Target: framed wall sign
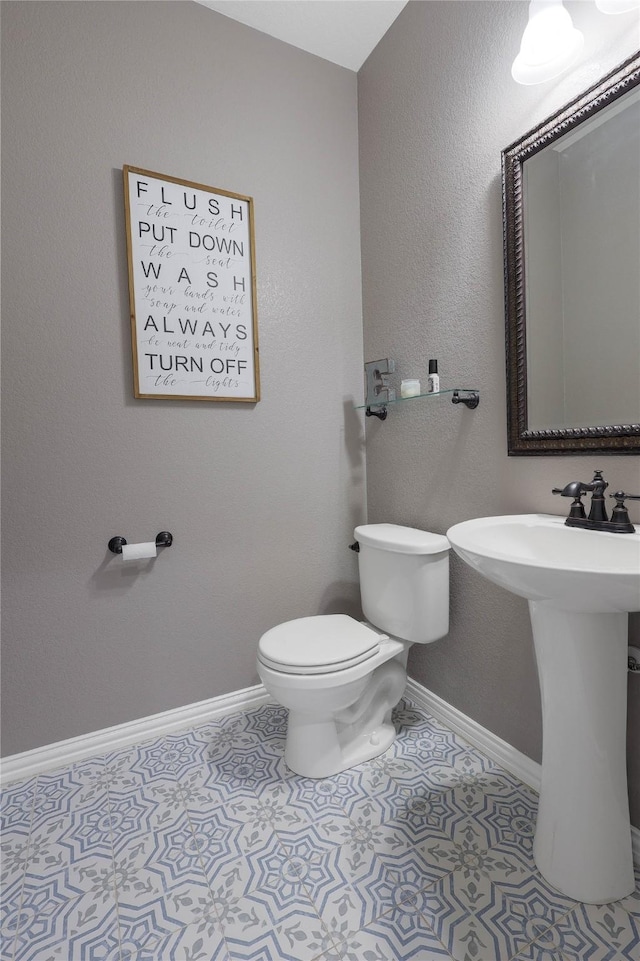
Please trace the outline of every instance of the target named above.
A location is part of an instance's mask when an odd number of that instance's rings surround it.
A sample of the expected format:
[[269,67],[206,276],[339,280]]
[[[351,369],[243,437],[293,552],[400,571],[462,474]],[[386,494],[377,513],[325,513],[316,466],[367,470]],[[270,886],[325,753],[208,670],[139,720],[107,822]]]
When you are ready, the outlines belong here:
[[260,398],[254,243],[253,200],[249,197],[130,166],[123,166],[135,398],[255,402]]

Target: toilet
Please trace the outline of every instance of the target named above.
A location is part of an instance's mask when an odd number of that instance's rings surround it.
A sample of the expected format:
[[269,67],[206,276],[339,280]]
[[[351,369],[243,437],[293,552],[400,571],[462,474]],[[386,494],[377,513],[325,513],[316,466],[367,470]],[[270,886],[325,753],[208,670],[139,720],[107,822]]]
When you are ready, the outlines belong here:
[[358,552],[361,600],[366,623],[342,613],[305,617],[285,622],[265,632],[258,644],[257,669],[263,684],[272,697],[289,711],[284,761],[292,771],[305,777],[325,778],[355,766],[388,750],[396,735],[390,713],[405,691],[407,654],[411,645],[431,643],[446,635],[449,627],[449,542],[445,536],[387,523],[358,526],[355,530]]

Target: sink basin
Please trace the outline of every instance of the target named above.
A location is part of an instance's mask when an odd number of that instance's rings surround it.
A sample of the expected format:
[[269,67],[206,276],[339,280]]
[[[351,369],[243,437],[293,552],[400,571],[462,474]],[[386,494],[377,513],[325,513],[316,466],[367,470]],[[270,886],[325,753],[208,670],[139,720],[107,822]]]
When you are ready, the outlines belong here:
[[479,518],[458,524],[448,530],[447,535],[456,553],[471,566],[493,582],[527,599],[551,602],[565,610],[584,612],[628,612],[640,610],[640,534],[621,534],[565,527],[564,518],[551,515],[526,514]]
[[634,890],[634,882],[626,771],[626,724],[628,612],[640,610],[640,533],[621,534],[566,527],[564,518],[551,515],[529,514],[480,518],[455,525],[446,532],[454,551],[467,563],[492,582],[528,600],[541,693],[543,724],[543,752],[539,807],[533,854],[541,874],[562,893],[579,901],[602,904],[624,898]]

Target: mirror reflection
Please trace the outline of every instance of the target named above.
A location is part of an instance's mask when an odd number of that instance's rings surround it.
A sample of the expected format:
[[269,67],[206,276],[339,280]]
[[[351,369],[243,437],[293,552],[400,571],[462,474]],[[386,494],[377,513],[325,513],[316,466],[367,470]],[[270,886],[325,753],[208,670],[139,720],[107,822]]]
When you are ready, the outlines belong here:
[[635,89],[528,159],[523,166],[523,190],[525,237],[525,293],[527,308],[527,387],[528,427],[533,430],[640,422],[640,89]]

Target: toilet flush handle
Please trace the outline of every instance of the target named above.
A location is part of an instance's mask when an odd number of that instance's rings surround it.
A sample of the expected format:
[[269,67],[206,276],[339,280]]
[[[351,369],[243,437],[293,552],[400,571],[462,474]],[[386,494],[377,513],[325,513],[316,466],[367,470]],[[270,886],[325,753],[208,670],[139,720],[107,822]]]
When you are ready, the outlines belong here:
[[360,550],[359,542],[355,541],[353,544],[349,545],[349,549],[355,552],[359,552]]

